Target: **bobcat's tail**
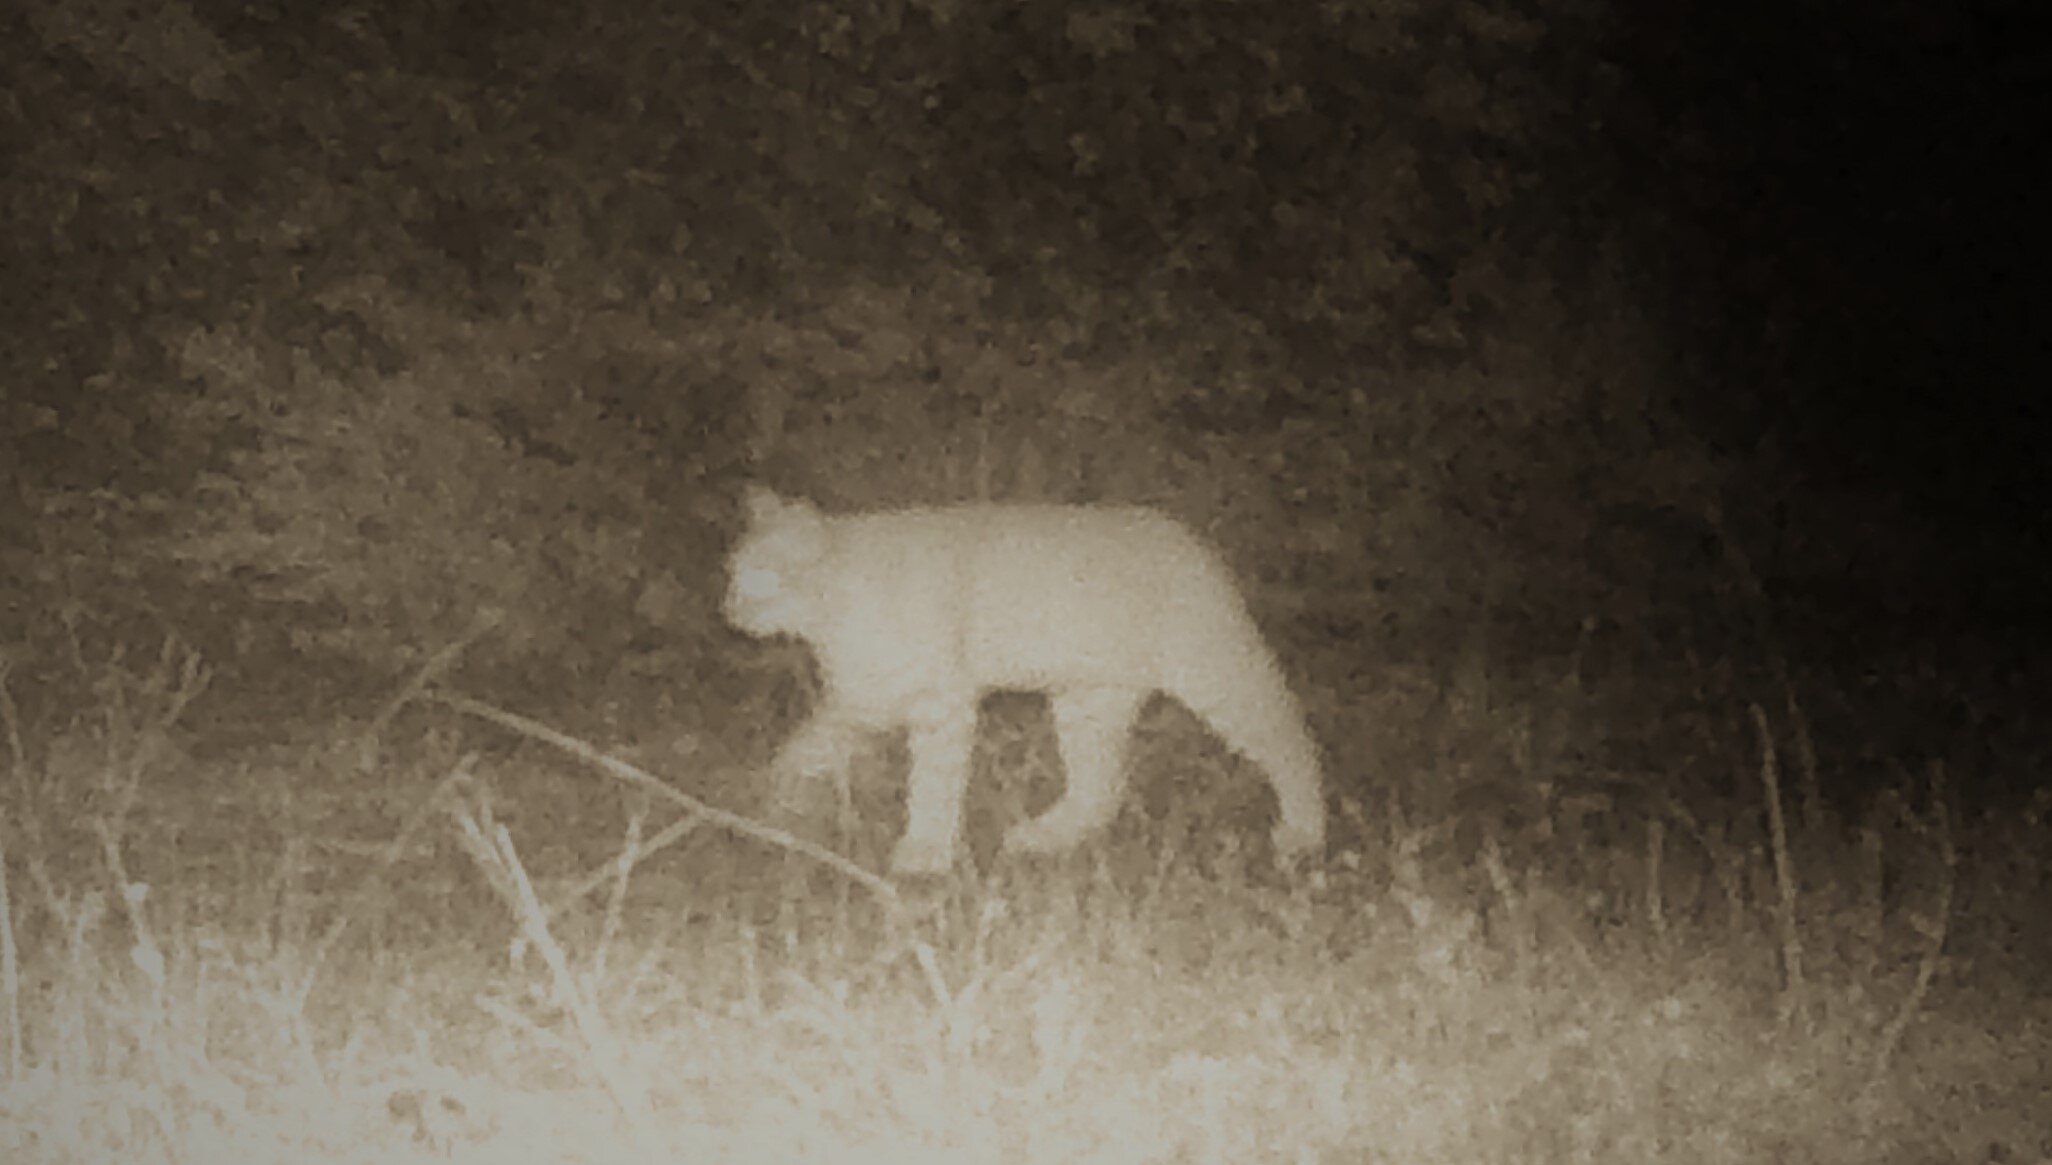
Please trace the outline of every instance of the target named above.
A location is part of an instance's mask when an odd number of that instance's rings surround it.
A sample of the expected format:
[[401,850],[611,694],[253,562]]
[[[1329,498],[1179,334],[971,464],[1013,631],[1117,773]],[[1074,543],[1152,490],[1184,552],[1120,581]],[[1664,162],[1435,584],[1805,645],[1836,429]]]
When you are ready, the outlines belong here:
[[1166,687],[1208,723],[1228,745],[1262,768],[1277,798],[1279,813],[1273,836],[1279,853],[1293,856],[1317,849],[1325,842],[1326,814],[1322,790],[1322,763],[1299,704],[1286,683],[1280,666],[1249,617],[1239,610],[1220,629],[1226,636],[1200,644],[1183,644],[1168,672]]

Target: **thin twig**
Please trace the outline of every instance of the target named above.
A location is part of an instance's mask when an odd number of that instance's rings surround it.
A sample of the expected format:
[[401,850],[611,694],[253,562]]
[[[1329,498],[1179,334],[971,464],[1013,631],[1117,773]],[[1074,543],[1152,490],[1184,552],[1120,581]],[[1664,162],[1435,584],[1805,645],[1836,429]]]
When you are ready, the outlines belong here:
[[1785,664],[1777,658],[1775,667],[1783,690],[1786,710],[1789,716],[1798,769],[1802,782],[1803,825],[1806,832],[1814,835],[1824,827],[1824,814],[1818,760],[1807,717],[1802,708]]
[[[6,877],[7,859],[6,838],[0,835],[0,991],[5,997],[7,1033],[7,1085],[23,1081],[23,1038],[21,1029],[19,1001],[20,985],[18,954],[12,920],[12,905]],[[12,664],[5,655],[0,655],[0,726],[5,728],[14,774],[26,789],[26,755],[19,729],[18,711],[11,697],[7,682]],[[26,813],[29,807],[25,800],[17,809]]]
[[1801,1011],[1805,994],[1801,943],[1796,920],[1796,876],[1787,843],[1787,834],[1781,795],[1777,758],[1767,717],[1756,702],[1748,706],[1762,746],[1761,777],[1764,788],[1778,893],[1777,920],[1784,961],[1784,991],[1779,1010],[1779,1022],[1785,1026]]
[[1924,823],[1905,807],[1903,816],[1914,831],[1933,837],[1940,858],[1939,881],[1935,914],[1929,918],[1911,915],[1911,925],[1925,938],[1925,945],[1910,992],[1881,1036],[1874,1060],[1872,1075],[1877,1082],[1888,1069],[1897,1046],[1916,1015],[1941,964],[1956,883],[1957,852],[1945,792],[1943,760],[1934,760],[1931,767],[1931,796],[1930,823]]
[[505,826],[491,818],[488,808],[451,798],[446,810],[457,825],[459,842],[513,914],[529,947],[538,953],[547,967],[553,1000],[568,1011],[594,1077],[611,1098],[630,1132],[644,1145],[649,1143],[649,1098],[645,1079],[629,1075],[626,1049],[596,1003],[584,980],[571,969],[568,957],[551,932],[530,879]]
[[402,822],[399,830],[379,851],[374,862],[316,944],[295,998],[295,1006],[302,1010],[329,955],[360,913],[372,890],[380,885],[386,872],[398,862],[435,807],[443,801],[451,787],[468,780],[477,758],[475,754],[466,754],[430,788]]
[[1666,820],[1654,812],[1647,819],[1647,883],[1645,906],[1649,926],[1656,938],[1665,938],[1666,932],[1663,891],[1663,870],[1665,850]]
[[[593,956],[593,978],[603,981],[609,951],[621,929],[627,892],[633,870],[644,852],[643,837],[649,810],[648,799],[644,794],[630,816],[625,839],[618,856],[610,865],[612,874],[601,927]],[[676,826],[694,827],[699,823],[696,817],[686,817],[674,822]]]
[[555,917],[602,886],[610,884],[614,887],[609,892],[609,912],[612,908],[611,899],[623,894],[627,876],[635,866],[680,840],[704,824],[702,819],[688,814],[674,821],[651,839],[640,841],[638,833],[632,836],[619,854],[583,875],[569,878],[557,884],[556,902],[547,908],[552,922]]
[[1772,605],[1745,549],[1725,526],[1721,507],[1713,498],[1703,515],[1711,526],[1727,565],[1745,593],[1754,622],[1776,682],[1782,690],[1794,735],[1803,787],[1804,828],[1812,831],[1822,826],[1822,797],[1816,757],[1808,721],[1796,696],[1787,659],[1770,620]]
[[11,1086],[23,1082],[23,1041],[19,1007],[20,985],[19,965],[15,934],[12,924],[12,909],[6,874],[6,849],[4,839],[0,839],[0,993],[4,993],[7,1033],[7,1069],[5,1084]]
[[20,730],[19,711],[12,699],[7,680],[12,668],[12,661],[0,654],[0,726],[5,728],[9,756],[18,781],[26,783],[27,765],[26,752]]
[[378,744],[391,722],[405,706],[420,698],[427,689],[449,670],[468,647],[499,624],[497,615],[487,614],[479,617],[465,634],[434,653],[375,715],[360,737],[358,762],[360,771],[367,773],[375,767]]
[[535,720],[467,697],[430,689],[423,697],[553,746],[586,761],[613,778],[653,793],[721,828],[798,854],[834,870],[867,889],[881,902],[895,911],[901,907],[901,900],[891,883],[839,854],[793,834],[712,805],[679,790],[654,775]]

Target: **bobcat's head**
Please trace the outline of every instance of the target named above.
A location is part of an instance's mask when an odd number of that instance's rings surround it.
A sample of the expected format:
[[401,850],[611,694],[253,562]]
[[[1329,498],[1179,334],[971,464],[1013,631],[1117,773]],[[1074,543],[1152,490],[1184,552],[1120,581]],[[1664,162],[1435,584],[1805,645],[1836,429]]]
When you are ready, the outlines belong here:
[[785,634],[804,635],[816,611],[817,573],[832,544],[827,518],[810,501],[790,501],[761,486],[750,486],[743,502],[748,525],[729,559],[729,584],[723,605],[723,616],[735,627],[751,635],[763,637]]

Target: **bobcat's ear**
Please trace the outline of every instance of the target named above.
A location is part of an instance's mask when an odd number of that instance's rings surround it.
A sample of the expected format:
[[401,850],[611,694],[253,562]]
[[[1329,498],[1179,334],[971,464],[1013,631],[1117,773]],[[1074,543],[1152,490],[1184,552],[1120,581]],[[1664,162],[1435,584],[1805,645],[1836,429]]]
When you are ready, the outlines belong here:
[[751,484],[744,489],[743,505],[750,530],[810,531],[824,527],[824,516],[811,501],[804,499],[786,499],[767,487]]

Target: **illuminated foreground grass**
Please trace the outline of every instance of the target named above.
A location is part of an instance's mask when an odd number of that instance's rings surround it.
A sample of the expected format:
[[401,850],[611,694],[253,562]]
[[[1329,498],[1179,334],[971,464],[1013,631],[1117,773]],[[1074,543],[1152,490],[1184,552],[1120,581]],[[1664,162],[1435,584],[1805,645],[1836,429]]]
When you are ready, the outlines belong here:
[[477,800],[433,820],[375,894],[322,894],[303,851],[255,883],[233,881],[220,853],[147,891],[67,885],[56,854],[10,854],[9,1064],[0,1097],[0,1157],[10,1162],[507,1161],[1368,1162],[1929,1160],[2046,1152],[2030,1116],[2043,1087],[2049,1009],[2022,990],[1995,1007],[1943,982],[1890,1046],[1890,1027],[1915,979],[1914,934],[1891,959],[1832,942],[1833,915],[1804,920],[1811,961],[1801,1000],[1790,1000],[1771,911],[1630,923],[1602,918],[1596,895],[1497,863],[1494,875],[1428,861],[1421,839],[1385,836],[1385,849],[1292,883],[1223,861],[1159,863],[1126,847],[924,889],[897,913],[820,868],[715,837],[683,845],[613,884],[546,908],[516,850],[467,849],[502,832]]
[[1657,799],[1582,795],[1486,802],[1436,823],[1343,805],[1335,851],[1321,866],[1279,875],[1193,806],[1168,822],[1132,811],[1103,843],[1061,862],[988,862],[943,884],[894,887],[869,874],[889,838],[844,835],[852,860],[755,827],[621,770],[596,793],[547,761],[459,752],[447,737],[372,765],[351,742],[199,763],[166,746],[198,673],[167,665],[115,706],[158,709],[31,746],[5,714],[11,799],[0,850],[0,1162],[488,1162],[1898,1162],[2051,1159],[2052,995],[2045,990],[2045,798],[2014,815],[1954,821],[1940,770],[1854,827],[1783,821],[1770,752],[1761,777],[1769,813],[1739,805],[1718,825]]

